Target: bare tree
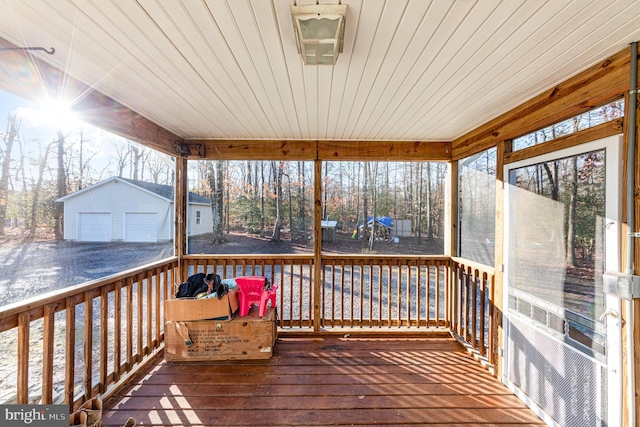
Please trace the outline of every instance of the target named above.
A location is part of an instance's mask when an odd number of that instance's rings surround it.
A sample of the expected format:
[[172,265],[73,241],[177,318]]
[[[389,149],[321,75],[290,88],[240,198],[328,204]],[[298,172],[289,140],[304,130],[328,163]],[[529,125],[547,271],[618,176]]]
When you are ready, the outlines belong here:
[[566,254],[567,256],[566,262],[568,266],[576,266],[576,256],[575,251],[576,247],[576,231],[577,211],[578,179],[577,157],[575,156],[570,159],[571,180],[570,187],[570,196],[568,214]]
[[211,201],[212,200],[213,233],[212,244],[222,244],[226,242],[223,232],[223,214],[224,202],[223,198],[224,194],[223,171],[224,167],[224,161],[220,160],[216,160],[214,168],[214,163],[212,160],[209,164],[209,182],[212,193]]
[[282,186],[283,176],[284,162],[280,161],[276,168],[275,173],[276,210],[276,219],[272,236],[271,241],[276,242],[281,242],[281,232],[283,220],[283,201]]
[[[64,151],[65,137],[62,132],[63,131],[58,130],[57,135],[57,141],[55,142],[57,146],[57,180],[56,185],[57,197],[58,199],[66,195],[66,177],[64,165]],[[56,203],[54,207],[54,234],[56,240],[63,240],[64,236],[63,231],[63,207],[62,203]],[[46,161],[46,154],[45,156],[45,163]]]
[[4,235],[4,228],[7,212],[9,185],[11,154],[14,142],[17,140],[20,124],[20,122],[16,113],[8,114],[7,130],[3,137],[4,146],[4,150],[0,151],[2,158],[0,177],[0,235]]
[[31,238],[35,237],[37,222],[37,209],[42,188],[42,182],[47,163],[50,150],[57,143],[56,139],[46,146],[44,153],[39,160],[38,175],[37,181],[33,189],[33,196],[31,210],[31,215],[29,223],[29,233]]

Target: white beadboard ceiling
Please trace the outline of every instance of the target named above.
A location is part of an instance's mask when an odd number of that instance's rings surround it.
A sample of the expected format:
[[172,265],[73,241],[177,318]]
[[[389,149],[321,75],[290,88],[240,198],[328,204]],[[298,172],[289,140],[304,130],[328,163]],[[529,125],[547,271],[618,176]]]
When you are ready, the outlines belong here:
[[[451,141],[640,39],[640,0],[341,0],[348,5],[344,49],[335,66],[304,66],[296,48],[290,11],[293,0],[0,0],[0,37],[16,45],[55,47],[56,54],[35,53],[40,58],[184,139],[404,140]],[[320,4],[339,1],[320,0]]]

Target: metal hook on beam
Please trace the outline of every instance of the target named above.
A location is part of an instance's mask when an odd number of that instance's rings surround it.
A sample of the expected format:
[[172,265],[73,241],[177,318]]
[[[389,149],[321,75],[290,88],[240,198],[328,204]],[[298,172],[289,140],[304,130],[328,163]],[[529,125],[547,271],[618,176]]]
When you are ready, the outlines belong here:
[[48,49],[41,47],[0,47],[0,51],[11,50],[40,50],[52,56],[55,52],[55,48],[53,46],[52,48]]

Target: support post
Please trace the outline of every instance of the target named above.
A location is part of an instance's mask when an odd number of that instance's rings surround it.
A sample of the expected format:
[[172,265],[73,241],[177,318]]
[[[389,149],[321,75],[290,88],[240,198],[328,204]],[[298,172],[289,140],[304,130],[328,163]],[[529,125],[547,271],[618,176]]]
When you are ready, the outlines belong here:
[[313,289],[314,308],[313,319],[314,332],[319,332],[321,325],[321,295],[322,285],[321,280],[322,274],[322,259],[321,255],[322,249],[322,231],[321,227],[322,203],[322,175],[321,171],[322,165],[322,161],[317,158],[314,162],[314,253]]
[[[175,231],[174,236],[174,253],[178,258],[178,273],[179,277],[174,277],[174,282],[175,286],[186,278],[181,270],[181,264],[180,260],[187,254],[186,229],[187,225],[187,158],[176,157],[175,162],[175,184],[174,207],[174,225]],[[173,288],[172,293],[176,290]]]

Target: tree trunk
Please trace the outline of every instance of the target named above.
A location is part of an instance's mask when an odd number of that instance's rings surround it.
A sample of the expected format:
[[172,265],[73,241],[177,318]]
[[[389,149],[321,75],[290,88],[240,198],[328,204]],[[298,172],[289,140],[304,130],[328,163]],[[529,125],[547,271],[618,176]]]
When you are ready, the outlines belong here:
[[271,240],[273,242],[280,242],[281,240],[282,217],[283,213],[283,206],[282,183],[284,162],[279,162],[276,172],[276,219],[274,227],[273,234]]
[[31,215],[29,225],[29,234],[31,238],[35,237],[37,225],[37,210],[40,194],[42,187],[43,176],[47,163],[48,156],[52,146],[58,141],[54,141],[48,144],[42,157],[39,163],[38,175],[38,179],[36,184],[33,189],[33,197],[31,209]]
[[[66,195],[66,178],[64,166],[64,148],[65,138],[61,131],[58,131],[57,150],[57,199],[58,199]],[[64,240],[63,225],[63,204],[60,202],[55,202],[54,213],[54,231],[55,239],[59,241]]]
[[427,197],[426,202],[427,226],[427,238],[429,241],[433,240],[433,219],[432,196],[432,189],[431,164],[429,161],[427,164]]
[[571,188],[571,192],[569,206],[568,219],[566,253],[567,257],[566,262],[567,265],[572,267],[576,265],[575,242],[576,235],[577,205],[577,189],[578,185],[577,158],[573,157],[571,160],[572,179]]
[[11,152],[19,131],[20,122],[18,120],[17,114],[13,115],[9,114],[8,119],[8,127],[7,132],[4,137],[4,141],[5,145],[0,174],[0,235],[4,235],[4,227],[7,213],[10,170],[11,156]]
[[299,161],[297,167],[298,165],[298,176],[299,184],[298,188],[299,198],[298,196],[299,204],[299,215],[301,223],[302,242],[307,243],[306,217],[305,208],[306,203],[304,190],[305,186],[305,177],[304,162]]
[[223,200],[224,192],[223,173],[224,161],[218,160],[215,164],[215,179],[212,183],[212,204],[213,226],[213,233],[212,244],[222,244],[226,242],[223,232],[224,206]]
[[368,244],[369,236],[368,211],[367,195],[368,191],[368,176],[366,164],[363,165],[364,170],[363,183],[363,222],[362,245],[362,252],[366,251]]

